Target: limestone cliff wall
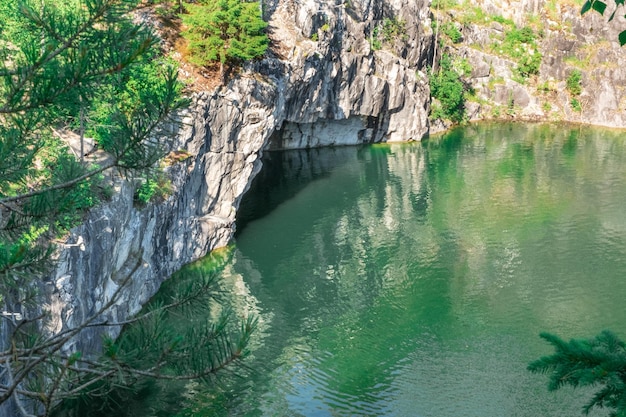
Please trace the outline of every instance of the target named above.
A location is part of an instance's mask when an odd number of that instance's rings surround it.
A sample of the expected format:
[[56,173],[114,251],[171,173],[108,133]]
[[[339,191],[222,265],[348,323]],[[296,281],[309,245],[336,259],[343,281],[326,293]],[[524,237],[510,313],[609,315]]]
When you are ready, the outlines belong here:
[[[626,79],[626,50],[618,44],[618,33],[626,27],[623,13],[617,13],[613,22],[606,22],[612,10],[607,9],[607,18],[592,11],[581,17],[580,7],[566,2],[548,2],[544,0],[480,0],[474,3],[490,17],[483,21],[476,20],[463,22],[458,11],[450,11],[447,17],[457,24],[463,35],[463,42],[450,46],[449,53],[467,60],[471,68],[471,74],[465,81],[475,89],[477,99],[467,102],[468,116],[473,120],[499,118],[526,120],[566,121],[622,128],[626,127],[626,92],[623,86]],[[523,80],[514,75],[518,63],[498,51],[494,45],[504,37],[507,27],[493,20],[492,16],[500,16],[513,21],[517,27],[531,26],[537,35],[537,45],[542,57],[539,73]],[[573,71],[580,71],[582,75],[582,94],[573,96],[566,88],[566,80]],[[579,110],[571,104],[574,98],[580,104]]]
[[[260,168],[260,157],[265,149],[310,147],[324,145],[421,139],[428,131],[429,88],[423,69],[428,63],[432,47],[428,3],[421,0],[390,0],[312,1],[280,0],[263,2],[274,47],[266,59],[252,64],[215,92],[195,94],[192,107],[181,117],[182,129],[171,149],[184,150],[190,157],[167,168],[174,184],[172,195],[164,202],[139,209],[133,205],[133,185],[121,181],[117,184],[118,192],[110,202],[92,211],[82,226],[73,229],[65,245],[61,247],[56,271],[46,284],[47,308],[53,313],[48,330],[53,331],[79,323],[103,305],[130,274],[130,279],[114,307],[103,317],[115,321],[123,320],[136,313],[157,290],[161,282],[182,266],[229,242],[233,235],[235,216],[241,197]],[[406,35],[380,50],[372,50],[369,39],[376,26],[386,19],[405,21]],[[74,341],[74,349],[89,351],[100,346],[102,328],[89,328]],[[120,331],[115,326],[104,329],[114,336]]]
[[[272,137],[271,148],[296,148],[336,144],[350,144],[366,142],[420,140],[427,132],[428,98],[429,94],[428,83],[423,70],[431,56],[432,41],[428,3],[422,0],[348,1],[283,0],[267,8],[271,35],[281,60],[264,60],[257,69],[262,74],[268,74],[277,85],[279,95],[275,112],[276,128],[279,132]],[[371,37],[386,19],[404,22],[405,33],[379,50],[372,50]]]

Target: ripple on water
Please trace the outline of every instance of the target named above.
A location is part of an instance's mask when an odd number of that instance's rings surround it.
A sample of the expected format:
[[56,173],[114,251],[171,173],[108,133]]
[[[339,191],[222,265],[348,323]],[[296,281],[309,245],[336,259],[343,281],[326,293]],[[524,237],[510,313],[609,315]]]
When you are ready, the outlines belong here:
[[[554,393],[554,402],[537,401],[545,394],[545,382],[540,376],[532,375],[525,370],[526,364],[513,359],[522,350],[516,338],[504,337],[473,338],[451,342],[429,339],[415,344],[418,348],[395,366],[392,394],[387,400],[395,416],[448,417],[462,416],[473,417],[497,416],[536,417],[558,417],[580,414],[585,395],[589,395],[589,390],[564,390]],[[530,390],[519,390],[520,385],[537,387]],[[599,416],[604,414],[594,412],[589,415]]]

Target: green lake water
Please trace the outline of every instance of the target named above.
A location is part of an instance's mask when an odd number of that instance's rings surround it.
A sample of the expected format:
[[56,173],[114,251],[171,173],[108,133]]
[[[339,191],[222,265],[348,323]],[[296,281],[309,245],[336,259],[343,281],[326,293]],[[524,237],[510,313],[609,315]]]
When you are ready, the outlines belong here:
[[[478,124],[419,143],[269,153],[264,168],[242,204],[238,234],[229,259],[220,272],[227,301],[238,315],[256,314],[260,324],[251,344],[251,354],[239,376],[225,376],[216,390],[193,384],[180,388],[181,397],[167,397],[186,416],[311,416],[554,417],[577,416],[590,391],[569,389],[548,393],[546,376],[528,373],[526,364],[552,350],[538,335],[545,330],[566,337],[589,337],[609,328],[626,339],[626,142],[620,133],[596,128],[532,124]],[[166,415],[154,408],[156,403],[143,404],[145,415]]]

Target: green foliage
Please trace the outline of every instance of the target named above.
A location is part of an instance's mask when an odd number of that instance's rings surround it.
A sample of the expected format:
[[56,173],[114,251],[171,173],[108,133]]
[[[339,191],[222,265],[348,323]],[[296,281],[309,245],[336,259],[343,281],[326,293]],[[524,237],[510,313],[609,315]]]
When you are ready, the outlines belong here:
[[584,69],[589,66],[589,62],[585,60],[579,59],[576,55],[572,55],[565,58],[564,57],[564,61],[568,64],[579,68]]
[[468,77],[471,75],[472,69],[471,65],[470,65],[468,60],[466,58],[463,58],[455,60],[454,64],[454,68],[456,72],[463,76]]
[[466,8],[464,8],[463,13],[460,14],[459,19],[460,23],[464,25],[471,24],[484,24],[490,20],[486,14],[483,8],[479,6],[469,6]]
[[431,9],[441,10],[445,10],[453,8],[457,6],[458,4],[457,0],[433,0],[431,4]]
[[[105,303],[98,311],[81,311],[71,326],[51,335],[41,333],[44,317],[38,292],[53,263],[51,257],[54,250],[51,241],[80,221],[86,209],[98,203],[103,193],[102,172],[112,169],[127,177],[148,170],[163,153],[162,141],[168,139],[164,127],[176,122],[170,117],[183,104],[175,66],[156,59],[157,38],[148,28],[134,24],[131,13],[137,0],[1,0],[0,5],[0,92],[0,276],[1,309],[21,313],[26,320],[3,317],[10,339],[0,352],[0,374],[4,375],[0,389],[0,405],[6,401],[21,402],[25,414],[48,415],[61,400],[83,394],[77,387],[95,388],[89,382],[97,373],[98,364],[92,351],[87,360],[76,354],[66,358],[63,353],[85,327],[101,325],[95,321],[113,305]],[[96,136],[100,149],[108,152],[100,166],[90,165],[66,145],[67,137],[58,132],[69,126],[78,127]],[[109,363],[110,380],[119,385],[132,381],[118,363]],[[117,277],[120,290],[139,265],[125,277]],[[67,245],[81,247],[77,241]],[[112,294],[112,303],[119,293]]]
[[610,331],[604,331],[592,339],[572,339],[568,343],[557,336],[547,333],[542,333],[541,337],[553,346],[555,350],[554,354],[539,359],[530,363],[528,368],[531,372],[549,374],[548,390],[553,391],[568,385],[575,387],[593,386],[600,387],[583,409],[583,413],[588,414],[594,407],[610,409],[610,416],[616,417],[626,415],[626,344]]
[[581,112],[582,110],[582,106],[580,102],[577,98],[572,98],[570,102],[570,104],[573,110],[577,112]]
[[396,39],[406,40],[406,21],[394,19],[386,18],[383,21],[383,28],[382,33],[383,37],[383,41],[387,42],[391,42]]
[[509,92],[506,109],[506,114],[511,117],[515,116],[517,109],[513,95],[511,91],[509,91]]
[[371,46],[373,50],[378,50],[382,49],[383,45],[392,45],[397,40],[406,41],[407,37],[405,27],[406,23],[402,20],[386,18],[381,23],[374,28],[371,39]]
[[434,74],[429,74],[429,80],[431,92],[431,96],[436,99],[441,103],[441,107],[434,107],[431,117],[437,118],[447,119],[459,124],[465,118],[465,99],[464,95],[466,90],[460,76],[454,69],[452,60],[449,55],[445,54],[441,57],[439,70]]
[[549,81],[545,81],[537,85],[537,90],[542,93],[547,93],[554,92],[555,90],[554,85],[553,87]]
[[506,31],[504,38],[501,42],[495,42],[492,48],[495,52],[501,53],[515,60],[517,64],[516,72],[520,79],[526,78],[532,75],[538,74],[542,58],[541,54],[536,43],[536,36],[533,30],[529,27],[518,28],[513,27]]
[[207,1],[201,3],[184,5],[187,13],[181,15],[182,20],[187,29],[182,32],[183,37],[189,42],[190,62],[202,66],[208,65],[212,63],[233,64],[253,59],[262,56],[268,47],[268,40],[265,30],[267,23],[262,20],[259,3],[239,0],[225,0]]
[[547,113],[551,111],[552,109],[552,105],[548,102],[546,101],[542,103],[542,110]]
[[[144,307],[133,325],[126,327],[117,340],[106,339],[101,370],[118,367],[123,370],[123,377],[133,381],[132,388],[119,383],[119,378],[105,378],[97,388],[109,395],[98,396],[96,391],[65,400],[63,407],[67,417],[130,415],[145,415],[145,405],[149,402],[160,415],[178,415],[180,404],[169,401],[173,394],[178,396],[181,390],[187,391],[190,383],[188,375],[197,376],[193,383],[199,389],[202,384],[214,389],[216,380],[223,381],[231,376],[241,378],[239,367],[226,367],[231,364],[237,363],[247,356],[249,339],[257,324],[255,317],[237,319],[232,310],[221,303],[223,290],[216,276],[232,258],[232,246],[212,252],[200,262],[188,265],[165,282],[152,300]],[[138,369],[152,369],[145,375],[132,372]],[[162,378],[151,378],[150,373],[158,373]],[[220,312],[215,312],[216,301],[220,303]],[[217,316],[214,320],[206,321],[211,314]]]
[[569,92],[574,96],[580,95],[582,91],[582,87],[581,83],[582,79],[582,74],[580,70],[574,68],[570,73],[566,81],[566,87]]
[[155,4],[158,6],[154,8],[155,13],[159,16],[166,19],[171,19],[176,18],[176,16],[184,11],[183,4],[183,0],[148,0],[148,4]]
[[496,16],[492,16],[492,20],[506,26],[513,27],[515,27],[515,25],[513,21],[509,19],[503,18],[505,17],[498,15],[494,15]]
[[161,172],[157,172],[155,175],[149,176],[139,185],[135,191],[134,199],[139,203],[144,205],[151,201],[164,199],[171,194],[172,188],[171,182],[165,173]]
[[378,50],[382,49],[382,43],[379,37],[379,33],[380,31],[378,26],[376,26],[373,31],[373,33],[370,39],[370,45],[373,50]]
[[462,35],[460,31],[456,25],[452,22],[446,22],[441,25],[441,30],[454,44],[458,43],[462,41]]
[[540,67],[542,59],[542,55],[538,51],[534,51],[534,52],[527,54],[522,55],[519,59],[518,62],[517,72],[524,77],[529,77],[527,76],[538,74]]
[[530,44],[534,43],[535,39],[535,35],[532,29],[528,27],[524,27],[522,28],[515,28],[512,30],[506,32],[504,44],[508,46],[511,49],[517,46],[521,43]]
[[[133,170],[150,166],[162,152],[156,139],[148,135],[181,104],[178,97],[180,91],[174,70],[169,71],[169,77],[153,78],[147,83],[135,86],[136,97],[130,98],[132,82],[149,73],[139,64],[154,56],[155,36],[146,28],[134,24],[127,13],[137,4],[134,0],[53,1],[5,0],[0,3],[0,21],[9,23],[0,30],[0,157],[0,239],[5,247],[13,247],[12,242],[31,226],[46,226],[49,234],[39,243],[63,233],[79,221],[84,210],[98,203],[102,187],[99,183],[100,172],[113,166]],[[113,156],[104,166],[90,166],[73,155],[56,130],[60,127],[85,124],[92,133],[105,124],[112,133],[99,144]],[[15,264],[10,266],[0,265],[10,277],[13,273],[20,275]],[[95,123],[84,113],[93,115],[98,111],[107,115]]]
[[[87,133],[92,136],[101,147],[115,156],[120,167],[130,169],[145,169],[154,165],[165,154],[160,142],[160,137],[151,138],[152,147],[134,146],[127,141],[130,136],[139,139],[145,129],[155,129],[160,121],[174,109],[182,105],[187,101],[179,99],[183,85],[177,81],[177,67],[174,62],[150,54],[118,74],[109,84],[93,95],[89,116],[92,123],[88,126]],[[169,103],[164,107],[160,103]]]
[[147,179],[135,190],[135,200],[143,204],[147,204],[157,192],[158,185],[156,181],[152,179]]

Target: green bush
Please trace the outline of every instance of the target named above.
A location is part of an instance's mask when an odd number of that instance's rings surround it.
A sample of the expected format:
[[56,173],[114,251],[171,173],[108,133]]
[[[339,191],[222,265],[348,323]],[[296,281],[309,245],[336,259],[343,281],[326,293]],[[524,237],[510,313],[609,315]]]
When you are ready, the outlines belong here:
[[465,117],[465,87],[459,74],[453,68],[453,62],[449,55],[444,55],[441,57],[439,71],[435,74],[429,74],[429,80],[431,92],[431,96],[436,99],[441,103],[440,111],[435,112],[435,107],[430,115],[434,118],[441,118],[450,120],[456,123],[462,122]]
[[391,42],[399,38],[402,40],[407,40],[406,29],[406,23],[402,20],[385,18],[383,21],[383,33],[384,41]]
[[538,74],[542,59],[542,55],[536,51],[531,54],[525,54],[519,59],[518,63],[517,72],[523,77],[527,77],[531,75]]
[[167,196],[171,194],[172,190],[172,185],[170,179],[162,172],[159,173],[151,177],[147,177],[135,190],[134,200],[142,205],[144,205],[151,201],[167,199]]
[[492,20],[499,23],[507,26],[514,27],[515,25],[513,21],[509,19],[507,19],[499,15],[497,15],[492,17]]
[[471,75],[472,71],[472,67],[469,62],[466,58],[462,58],[462,59],[456,61],[454,66],[455,70],[463,76],[468,77]]
[[233,63],[250,60],[262,56],[265,52],[269,43],[265,30],[267,23],[263,21],[258,2],[250,2],[238,0],[221,0],[213,1],[205,0],[196,4],[184,4],[188,14],[181,14],[182,21],[188,28],[181,34],[189,43],[189,61],[197,65],[203,66],[213,63]]
[[581,82],[582,80],[582,75],[581,70],[575,69],[571,71],[566,81],[566,88],[573,96],[577,96],[581,94],[582,90]]
[[371,48],[374,50],[378,50],[382,49],[382,43],[380,39],[379,38],[379,30],[378,26],[374,28],[373,34],[371,38]]
[[[91,122],[87,127],[86,136],[94,138],[100,147],[107,150],[115,145],[115,138],[119,130],[119,124],[136,116],[143,118],[146,110],[154,108],[154,103],[158,100],[163,100],[168,93],[166,88],[168,82],[166,77],[167,73],[176,73],[178,67],[175,61],[154,56],[139,60],[120,74],[113,83],[93,97],[89,111],[88,118]],[[174,93],[180,95],[183,87],[182,83],[176,83]]]
[[505,37],[505,42],[509,44],[516,45],[520,43],[533,44],[535,41],[535,35],[532,29],[528,27],[524,27],[522,28],[514,28],[506,32]]
[[529,27],[518,28],[512,27],[506,33],[501,43],[496,42],[493,46],[494,51],[501,53],[517,61],[518,65],[516,69],[520,80],[539,73],[542,56],[538,49],[536,42],[536,36],[533,30]]
[[431,9],[438,10],[444,10],[456,7],[459,3],[455,0],[432,0],[431,6]]
[[571,102],[570,102],[572,109],[576,112],[581,112],[582,110],[582,106],[580,102],[577,98],[572,98]]
[[371,40],[371,46],[373,50],[381,50],[384,44],[391,44],[399,39],[403,41],[407,41],[405,22],[401,20],[385,18],[381,23],[374,28]]
[[549,93],[555,91],[555,90],[552,85],[548,81],[544,81],[537,86],[537,90],[542,93]]
[[441,25],[441,30],[454,44],[461,42],[462,38],[462,35],[460,31],[457,27],[453,22],[445,22],[445,23]]

